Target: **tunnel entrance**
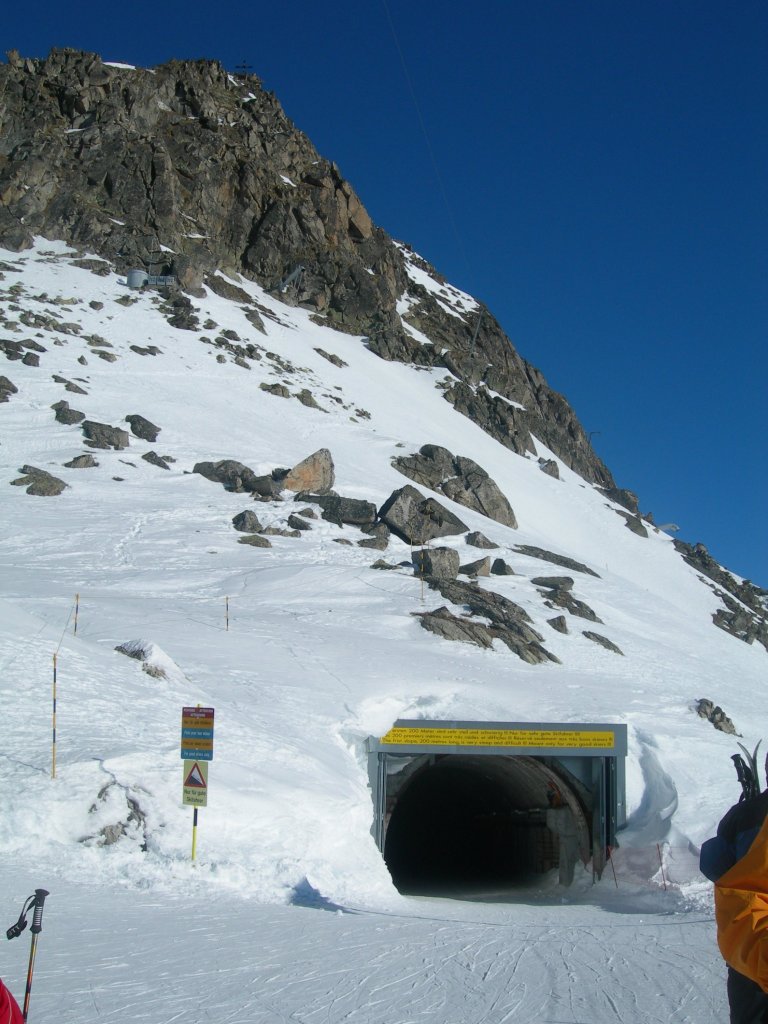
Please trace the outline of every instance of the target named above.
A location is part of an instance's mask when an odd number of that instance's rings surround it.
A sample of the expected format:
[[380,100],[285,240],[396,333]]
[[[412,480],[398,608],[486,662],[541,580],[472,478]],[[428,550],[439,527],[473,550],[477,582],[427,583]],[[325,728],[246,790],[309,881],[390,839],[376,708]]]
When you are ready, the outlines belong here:
[[373,833],[398,890],[405,893],[482,895],[530,884],[556,868],[560,883],[570,885],[577,862],[592,863],[593,875],[601,877],[608,848],[616,844],[615,831],[624,821],[624,787],[623,756],[626,750],[626,726],[612,726],[408,721],[400,719],[384,738],[369,738],[369,766],[375,809]]

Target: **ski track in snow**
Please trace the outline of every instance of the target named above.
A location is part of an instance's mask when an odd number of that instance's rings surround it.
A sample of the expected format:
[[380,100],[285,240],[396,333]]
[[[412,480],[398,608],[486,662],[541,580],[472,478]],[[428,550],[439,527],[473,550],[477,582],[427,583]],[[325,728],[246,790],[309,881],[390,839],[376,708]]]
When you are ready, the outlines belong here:
[[[91,1024],[121,1019],[167,1024],[178,1021],[276,1022],[381,1024],[501,1024],[509,1020],[556,1024],[710,1024],[725,1018],[724,971],[710,950],[710,917],[678,912],[674,899],[634,921],[642,906],[624,897],[620,913],[583,906],[543,908],[525,904],[484,906],[427,900],[414,901],[413,915],[328,912],[300,907],[269,907],[231,898],[120,892],[94,893],[96,912],[90,907],[88,890],[65,887],[48,900],[33,993],[34,1019],[55,1019],[65,1024]],[[15,973],[6,972],[6,980],[18,992],[25,968],[19,956]],[[54,934],[71,929],[72,944],[55,943]],[[16,877],[15,890],[26,891]]]

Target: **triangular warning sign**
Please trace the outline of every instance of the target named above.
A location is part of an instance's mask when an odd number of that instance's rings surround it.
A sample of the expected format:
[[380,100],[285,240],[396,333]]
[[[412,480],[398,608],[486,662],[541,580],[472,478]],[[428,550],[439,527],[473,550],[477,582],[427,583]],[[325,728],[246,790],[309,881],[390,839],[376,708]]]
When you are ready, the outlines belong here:
[[206,781],[197,762],[194,762],[193,766],[188,775],[184,783],[184,787],[189,787],[206,788]]

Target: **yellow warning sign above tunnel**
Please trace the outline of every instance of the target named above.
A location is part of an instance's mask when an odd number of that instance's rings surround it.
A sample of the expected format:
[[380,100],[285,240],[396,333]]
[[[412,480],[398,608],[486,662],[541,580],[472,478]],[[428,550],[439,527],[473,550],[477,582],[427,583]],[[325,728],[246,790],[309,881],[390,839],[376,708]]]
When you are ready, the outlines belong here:
[[613,729],[600,730],[530,729],[439,728],[407,727],[395,726],[379,740],[382,745],[414,746],[442,746],[591,749],[612,750],[617,743]]

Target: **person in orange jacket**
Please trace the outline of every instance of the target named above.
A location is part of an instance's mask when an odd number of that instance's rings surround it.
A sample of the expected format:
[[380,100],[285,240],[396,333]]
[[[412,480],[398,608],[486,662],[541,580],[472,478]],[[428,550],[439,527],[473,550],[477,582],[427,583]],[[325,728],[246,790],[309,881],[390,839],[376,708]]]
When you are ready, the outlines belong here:
[[768,790],[733,806],[719,823],[716,836],[702,844],[700,863],[701,871],[715,883],[715,906],[719,947],[728,967],[727,985],[731,1024],[768,1024]]
[[0,1024],[24,1024],[24,1019],[21,1011],[15,999],[0,979]]
[[760,1021],[768,1021],[768,821],[767,817],[745,856],[736,862],[715,884],[715,907],[719,948],[729,966],[754,983],[764,995],[765,1005]]

